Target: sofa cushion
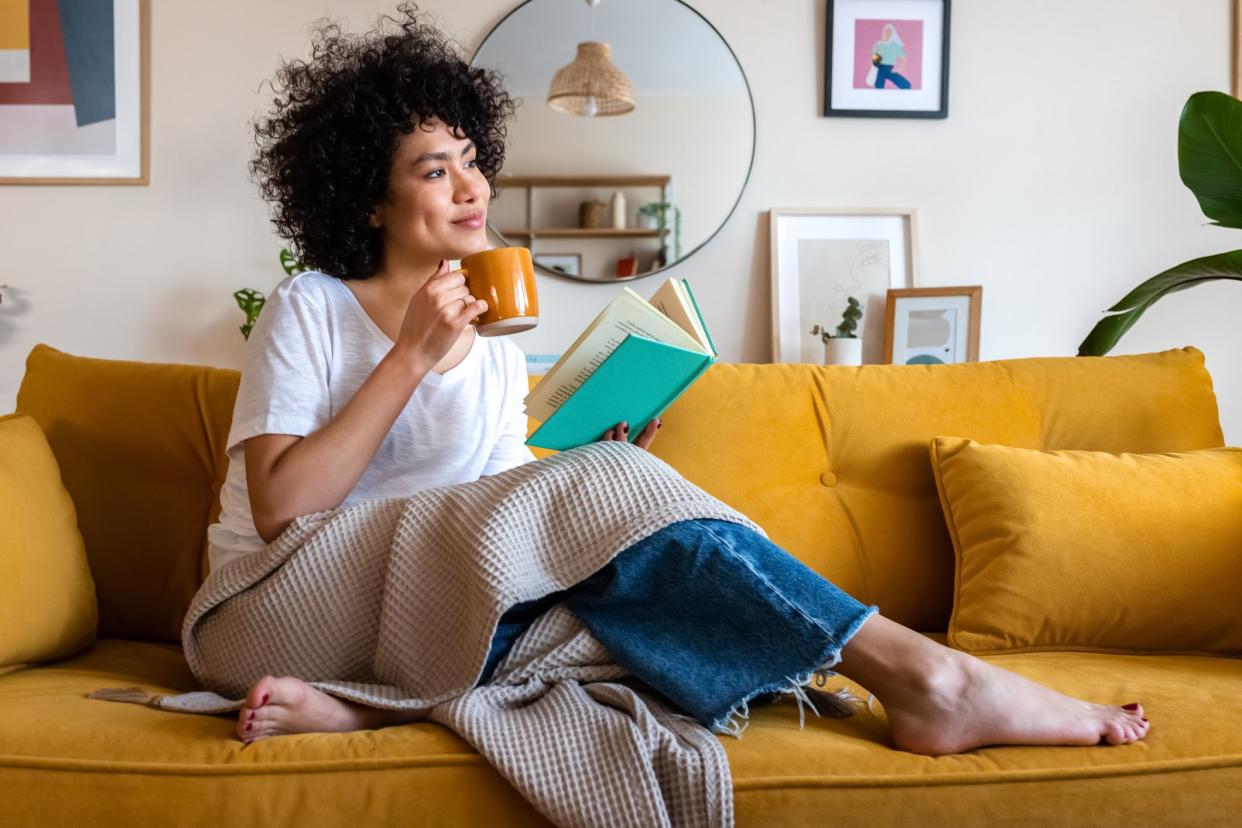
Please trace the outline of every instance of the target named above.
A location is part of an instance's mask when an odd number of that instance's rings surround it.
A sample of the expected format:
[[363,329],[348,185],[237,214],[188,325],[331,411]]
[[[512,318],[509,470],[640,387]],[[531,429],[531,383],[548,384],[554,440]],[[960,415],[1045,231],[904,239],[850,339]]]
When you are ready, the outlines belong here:
[[[1024,447],[1144,452],[1179,451],[1223,445],[1216,403],[1201,351],[1185,348],[1152,354],[1100,357],[1051,357],[939,366],[760,364],[715,364],[661,415],[665,424],[651,450],[692,481],[762,524],[773,540],[823,575],[895,620],[920,630],[945,631],[951,606],[953,554],[927,455],[928,440],[941,433]],[[100,601],[100,636],[177,642],[182,618],[206,568],[206,526],[218,518],[218,495],[228,465],[224,450],[240,373],[227,369],[81,358],[38,344],[29,356],[17,404],[42,424],[75,502]]]
[[875,603],[887,617],[919,630],[945,632],[951,607],[954,557],[927,451],[932,436],[949,434],[1018,447],[1152,453],[1219,447],[1223,440],[1212,383],[1199,350],[1184,348],[1151,354],[1099,357],[1048,357],[930,366],[874,365],[851,367],[798,364],[756,365],[716,363],[662,415],[664,425],[650,449],[693,481],[761,524],[773,541],[865,603]]
[[97,621],[96,597],[72,501],[62,482],[56,460],[38,423],[27,415],[12,414],[0,417],[0,673],[27,663],[67,658],[90,647],[95,638]]
[[[168,824],[172,813],[178,826],[421,824],[460,825],[548,825],[481,756],[450,730],[432,722],[366,731],[293,735],[265,739],[246,747],[232,735],[236,717],[188,715],[85,698],[99,686],[136,685],[157,693],[186,691],[196,686],[176,646],[103,640],[79,658],[0,677],[0,791],[21,793],[4,797],[6,825]],[[917,825],[921,828],[972,825],[1147,825],[1158,814],[1161,826],[1226,825],[1229,815],[1242,812],[1242,711],[1236,703],[1242,660],[1179,656],[1131,656],[1082,653],[1032,653],[987,657],[993,663],[1082,698],[1109,703],[1142,702],[1153,727],[1145,741],[1126,746],[984,748],[953,756],[930,757],[892,750],[880,704],[847,719],[818,719],[807,709],[805,730],[799,730],[798,706],[789,697],[750,709],[750,724],[740,740],[720,735],[733,773],[737,825]]]
[[1242,465],[1242,448],[1220,448],[1178,453],[1144,454],[1019,449],[959,438],[938,437],[931,441],[932,463],[956,555],[955,598],[947,637],[954,647],[976,653],[1068,649],[1108,652],[1165,652],[1242,654]]
[[70,355],[38,344],[28,357],[16,407],[40,422],[60,466],[65,486],[73,500],[99,600],[99,636],[179,643],[181,621],[205,571],[206,526],[219,515],[218,494],[224,475],[224,445],[236,392],[237,372],[204,367],[96,359]]

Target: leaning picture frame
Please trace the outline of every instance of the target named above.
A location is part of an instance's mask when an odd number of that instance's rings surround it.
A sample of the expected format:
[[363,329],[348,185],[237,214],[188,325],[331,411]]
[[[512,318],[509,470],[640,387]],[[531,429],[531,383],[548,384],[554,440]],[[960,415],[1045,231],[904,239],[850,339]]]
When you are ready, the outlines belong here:
[[1242,99],[1242,0],[1233,0],[1231,12],[1231,57],[1230,61],[1231,77],[1231,94],[1236,98]]
[[887,294],[884,330],[884,363],[906,365],[928,365],[976,362],[979,358],[982,300],[982,285],[892,289]]
[[845,117],[946,118],[948,114],[951,0],[827,0],[824,55],[824,115]]
[[14,4],[16,12],[0,18],[0,81],[0,184],[149,184],[150,81],[150,0],[102,0],[90,3],[25,2]]
[[538,253],[533,256],[534,264],[555,272],[572,276],[580,276],[582,272],[582,257],[580,253]]
[[856,334],[862,341],[862,362],[880,363],[883,353],[883,317],[887,292],[891,288],[911,288],[918,283],[916,214],[914,208],[771,208],[769,212],[772,362],[809,362],[821,365],[825,360],[824,343],[819,335],[810,333],[816,325],[833,331],[853,295],[863,307]]

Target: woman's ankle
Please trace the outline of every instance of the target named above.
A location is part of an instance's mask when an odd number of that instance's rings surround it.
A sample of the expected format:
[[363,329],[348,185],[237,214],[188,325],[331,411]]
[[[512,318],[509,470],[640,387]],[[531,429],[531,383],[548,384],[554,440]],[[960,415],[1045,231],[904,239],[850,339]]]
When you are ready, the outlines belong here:
[[861,685],[882,701],[896,694],[912,693],[921,695],[951,689],[946,686],[960,679],[963,665],[958,661],[965,656],[876,613],[862,625],[842,650],[842,660],[833,670]]

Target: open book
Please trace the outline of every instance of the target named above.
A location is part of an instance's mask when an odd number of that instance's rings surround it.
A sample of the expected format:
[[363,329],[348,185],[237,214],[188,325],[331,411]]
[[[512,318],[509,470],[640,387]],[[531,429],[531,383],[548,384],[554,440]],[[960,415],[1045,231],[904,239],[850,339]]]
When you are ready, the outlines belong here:
[[647,301],[628,287],[611,301],[524,399],[526,414],[542,423],[526,442],[530,446],[563,450],[599,440],[607,430],[623,420],[629,424],[629,439],[634,441],[646,426],[680,395],[719,358],[687,281],[670,278]]

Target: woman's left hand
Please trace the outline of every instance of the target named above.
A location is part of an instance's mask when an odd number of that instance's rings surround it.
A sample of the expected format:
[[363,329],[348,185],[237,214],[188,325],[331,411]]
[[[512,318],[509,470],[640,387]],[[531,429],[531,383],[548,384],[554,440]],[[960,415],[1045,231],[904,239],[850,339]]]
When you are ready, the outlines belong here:
[[[641,448],[647,449],[655,438],[657,430],[661,427],[662,423],[659,418],[653,418],[633,443]],[[628,422],[623,421],[604,433],[602,440],[628,440]]]

